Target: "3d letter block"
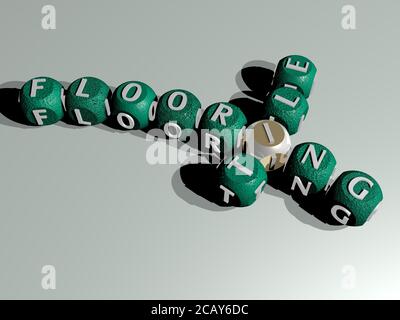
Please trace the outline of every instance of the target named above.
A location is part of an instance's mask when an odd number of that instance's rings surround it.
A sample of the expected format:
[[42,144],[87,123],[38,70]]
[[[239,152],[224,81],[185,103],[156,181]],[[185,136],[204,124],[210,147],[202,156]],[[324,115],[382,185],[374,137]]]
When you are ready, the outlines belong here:
[[303,199],[311,194],[317,193],[324,189],[328,183],[334,171],[336,164],[336,159],[329,149],[322,145],[310,142],[297,145],[291,153],[284,170],[284,183],[286,184],[285,189],[296,201],[301,202]]
[[41,126],[53,124],[62,119],[64,115],[63,102],[64,90],[62,85],[57,81],[48,77],[37,77],[25,83],[20,92],[20,103],[23,115],[29,124]]
[[290,135],[297,133],[301,124],[304,120],[308,112],[309,108],[308,102],[301,92],[289,86],[285,86],[276,89],[269,94],[264,104],[265,112],[265,118],[270,119],[271,118],[280,123],[285,127]]
[[261,120],[249,126],[246,130],[246,136],[245,145],[246,153],[256,157],[263,165],[266,171],[274,171],[284,166],[287,159],[286,157],[291,145],[290,137],[287,131],[282,125],[275,121],[271,120]]
[[342,173],[332,185],[327,193],[326,198],[329,205],[328,207],[329,211],[327,214],[332,216],[334,221],[339,224],[353,226],[361,226],[367,221],[378,205],[383,199],[383,193],[377,181],[369,175],[360,171],[347,171]]
[[99,79],[91,77],[85,77],[75,80],[69,87],[66,96],[66,109],[69,119],[73,124],[85,126],[95,125],[104,122],[111,113],[109,102],[112,93],[108,85]]
[[149,125],[149,121],[153,119],[157,96],[151,87],[142,82],[136,81],[131,81],[121,84],[114,92],[112,98],[111,113],[120,127],[128,130],[133,129],[135,130],[147,128]]
[[262,164],[255,158],[246,154],[239,154],[222,162],[218,169],[218,181],[221,198],[226,205],[233,206],[238,206],[242,207],[250,205],[256,201],[257,197],[263,190],[267,181],[267,174]]
[[242,146],[247,120],[243,112],[235,105],[225,102],[219,102],[211,105],[205,110],[200,119],[199,126],[201,141],[200,143],[202,151],[211,153],[217,157],[221,158],[225,156],[231,156],[233,150]]
[[168,137],[172,139],[179,139],[182,134],[182,130],[188,129],[190,130],[194,129],[196,121],[196,117],[201,107],[201,104],[199,100],[195,95],[188,91],[179,89],[175,89],[167,92],[161,96],[156,109],[155,120],[155,126],[163,130]]
[[274,87],[277,88],[287,84],[291,85],[296,86],[299,91],[302,92],[305,98],[309,97],[316,73],[317,70],[314,64],[307,58],[302,56],[296,55],[292,55],[284,58],[279,61],[275,74],[274,83]]

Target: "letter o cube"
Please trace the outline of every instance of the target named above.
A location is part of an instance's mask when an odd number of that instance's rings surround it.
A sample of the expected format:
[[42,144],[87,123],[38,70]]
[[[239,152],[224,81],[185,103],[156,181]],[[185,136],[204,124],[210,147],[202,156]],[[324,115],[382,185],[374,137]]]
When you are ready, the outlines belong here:
[[150,120],[154,120],[153,116],[157,97],[153,89],[145,83],[138,81],[130,81],[124,83],[117,87],[112,96],[111,111],[112,116],[114,117],[121,128],[129,130],[130,129],[135,129],[135,130],[147,128]]

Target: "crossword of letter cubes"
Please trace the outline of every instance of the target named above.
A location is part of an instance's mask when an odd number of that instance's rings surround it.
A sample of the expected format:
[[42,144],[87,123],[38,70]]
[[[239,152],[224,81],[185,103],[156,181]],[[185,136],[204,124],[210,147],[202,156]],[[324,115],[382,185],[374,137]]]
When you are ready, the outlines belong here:
[[[87,126],[114,121],[120,130],[133,130],[159,128],[172,142],[180,139],[184,129],[196,134],[199,141],[197,153],[203,158],[217,160],[206,167],[201,164],[190,166],[190,170],[197,168],[209,178],[210,184],[203,183],[190,188],[208,196],[209,200],[225,206],[245,207],[254,203],[267,184],[288,194],[302,207],[325,223],[359,226],[369,220],[384,197],[377,181],[368,174],[355,170],[343,172],[335,181],[336,158],[329,148],[315,142],[301,143],[292,148],[291,136],[298,132],[310,109],[308,101],[316,74],[316,66],[307,57],[292,55],[280,60],[274,74],[271,91],[266,94],[262,109],[254,123],[249,123],[242,108],[227,102],[216,102],[203,109],[199,99],[190,91],[182,89],[169,90],[158,99],[155,91],[142,81],[130,81],[122,83],[113,92],[105,82],[94,77],[85,77],[77,79],[65,90],[60,82],[48,77],[37,77],[25,83],[19,93],[19,106],[25,121],[34,126],[51,125],[62,119],[76,125]],[[190,185],[190,176],[188,167],[185,172],[186,185]],[[208,186],[209,192],[200,189],[201,185]],[[320,210],[318,214],[311,213],[311,209]]]

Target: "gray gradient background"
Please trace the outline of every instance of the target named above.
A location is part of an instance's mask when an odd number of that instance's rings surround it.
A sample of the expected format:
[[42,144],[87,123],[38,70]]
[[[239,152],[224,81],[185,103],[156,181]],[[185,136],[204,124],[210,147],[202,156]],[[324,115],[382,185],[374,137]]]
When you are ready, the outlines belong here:
[[[178,86],[195,92],[204,104],[227,99],[239,91],[235,77],[244,64],[253,60],[265,60],[276,64],[285,55],[297,53],[310,57],[318,67],[316,83],[310,100],[310,114],[301,132],[293,138],[294,143],[316,141],[329,147],[337,157],[339,170],[358,169],[369,173],[380,182],[385,198],[380,210],[366,226],[360,228],[330,229],[310,216],[282,193],[268,189],[252,207],[242,209],[220,210],[183,187],[178,176],[179,165],[149,166],[144,155],[150,143],[139,134],[116,132],[102,125],[81,129],[62,124],[41,128],[26,128],[0,116],[0,298],[162,298],[181,299],[216,298],[239,299],[296,298],[400,298],[399,216],[396,197],[399,174],[396,163],[400,155],[398,147],[400,48],[398,44],[400,1],[350,1],[357,8],[357,31],[344,31],[340,26],[342,1],[55,1],[10,1],[0,0],[0,83],[23,81],[39,75],[47,75],[68,82],[85,75],[98,76],[113,86],[134,78],[147,82],[159,93]],[[41,6],[51,3],[57,8],[57,31],[41,30]],[[41,267],[48,264],[55,265],[57,272],[57,290],[47,292],[41,288]],[[353,265],[356,271],[356,287],[345,291],[341,285],[344,265]]]

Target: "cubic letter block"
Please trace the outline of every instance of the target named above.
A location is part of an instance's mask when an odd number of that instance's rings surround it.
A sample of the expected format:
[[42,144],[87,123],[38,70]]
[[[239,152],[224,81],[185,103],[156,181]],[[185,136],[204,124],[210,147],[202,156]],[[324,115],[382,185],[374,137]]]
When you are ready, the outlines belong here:
[[72,123],[78,125],[95,125],[104,122],[111,113],[109,102],[111,95],[111,91],[107,84],[99,79],[91,77],[86,77],[75,80],[69,87],[66,96],[66,110],[69,118]]
[[130,129],[135,129],[135,130],[147,128],[149,125],[149,120],[152,119],[152,110],[155,106],[157,96],[151,87],[142,82],[136,81],[130,81],[122,84],[116,89],[112,96],[111,113],[121,128],[129,130]]
[[329,211],[327,214],[332,216],[335,222],[343,225],[356,226],[361,226],[367,221],[378,205],[383,199],[382,191],[377,181],[369,175],[360,171],[347,171],[342,173],[332,185],[326,196],[329,206]]
[[25,83],[20,92],[20,103],[23,115],[29,124],[40,126],[54,124],[63,118],[64,114],[63,104],[64,92],[63,86],[57,81],[48,77],[37,77]]
[[274,81],[274,85],[276,88],[287,84],[296,86],[299,91],[302,92],[306,99],[309,97],[316,73],[317,70],[315,66],[310,60],[305,57],[297,55],[292,55],[284,58],[279,61],[276,71]]
[[243,207],[248,206],[255,202],[258,196],[263,190],[267,181],[267,175],[263,166],[256,158],[246,154],[239,154],[222,162],[218,169],[218,178],[221,197],[226,205]]
[[263,165],[266,171],[274,171],[284,166],[287,160],[286,156],[291,146],[290,136],[285,128],[277,122],[272,120],[261,120],[255,123],[254,123],[247,128],[245,144],[246,148],[246,153],[256,157]]
[[221,158],[225,155],[232,155],[231,152],[234,148],[239,148],[242,144],[245,131],[245,127],[247,120],[242,111],[236,106],[232,104],[224,102],[221,102],[210,105],[204,112],[201,117],[199,125],[201,140],[201,149],[205,152],[209,152],[217,157]]
[[175,89],[167,92],[161,96],[157,106],[155,118],[155,126],[163,130],[168,137],[174,139],[179,139],[182,134],[182,130],[187,129],[194,129],[196,121],[197,114],[201,108],[201,104],[199,100],[195,95],[188,91],[179,89]]
[[301,199],[308,196],[308,195],[317,193],[324,189],[330,180],[336,165],[336,159],[329,149],[319,144],[310,142],[297,145],[291,153],[284,170],[284,180],[286,192],[292,195],[295,200],[301,202]]
[[309,107],[306,98],[297,90],[291,87],[286,86],[284,87],[278,88],[269,94],[264,105],[265,109],[265,118],[272,118],[284,126],[290,135],[294,134],[298,131],[301,124],[304,120],[308,112]]

